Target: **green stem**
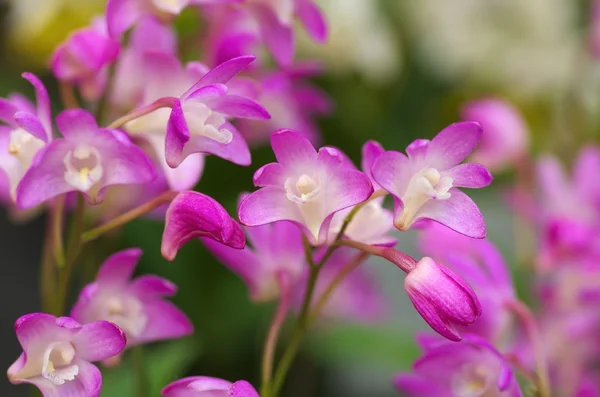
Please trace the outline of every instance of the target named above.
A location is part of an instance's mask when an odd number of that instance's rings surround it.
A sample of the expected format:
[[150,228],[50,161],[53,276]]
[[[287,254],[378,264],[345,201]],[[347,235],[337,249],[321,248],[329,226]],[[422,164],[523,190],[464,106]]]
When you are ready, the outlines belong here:
[[148,380],[144,363],[143,345],[137,345],[132,350],[132,354],[133,364],[135,375],[135,386],[134,395],[137,397],[149,397]]
[[52,241],[53,251],[55,260],[58,267],[61,268],[65,266],[65,256],[63,242],[63,230],[64,210],[65,196],[61,195],[55,200],[53,208],[51,208],[51,212],[52,226],[50,234]]
[[73,215],[72,222],[69,234],[68,248],[64,267],[60,269],[57,292],[58,296],[55,313],[59,315],[64,314],[67,302],[70,283],[75,263],[82,246],[82,242],[81,237],[84,224],[85,202],[82,194],[78,192],[77,200],[77,204]]
[[104,224],[84,232],[81,237],[83,243],[86,243],[96,239],[102,235],[119,227],[171,201],[177,194],[178,192],[168,191],[151,200],[111,220]]

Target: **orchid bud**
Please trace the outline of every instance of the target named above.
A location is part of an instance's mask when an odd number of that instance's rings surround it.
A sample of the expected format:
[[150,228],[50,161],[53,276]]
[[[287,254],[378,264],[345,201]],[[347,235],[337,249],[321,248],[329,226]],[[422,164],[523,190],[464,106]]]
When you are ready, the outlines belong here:
[[454,325],[471,325],[481,316],[481,305],[476,295],[469,285],[456,274],[447,268],[437,263],[429,257],[425,257],[418,262],[413,270],[409,272],[405,280],[405,288],[414,306],[423,318],[436,332],[450,340],[459,341],[461,338]]

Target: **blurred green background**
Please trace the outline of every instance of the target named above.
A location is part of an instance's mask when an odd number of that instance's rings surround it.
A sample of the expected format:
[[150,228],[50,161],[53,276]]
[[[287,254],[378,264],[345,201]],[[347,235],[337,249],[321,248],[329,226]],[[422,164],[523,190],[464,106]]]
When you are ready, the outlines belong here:
[[[568,161],[582,143],[597,140],[599,69],[585,48],[589,4],[570,0],[458,0],[451,2],[435,0],[320,0],[332,26],[331,44],[320,50],[300,39],[300,57],[321,57],[332,70],[316,81],[332,98],[336,106],[333,116],[320,120],[325,144],[341,147],[354,161],[359,162],[361,145],[368,139],[380,141],[386,149],[402,150],[415,138],[430,138],[443,127],[459,119],[459,108],[465,101],[496,94],[512,101],[522,110],[531,128],[533,153],[552,152]],[[174,301],[191,318],[197,330],[194,336],[181,341],[158,343],[144,352],[153,396],[167,383],[185,375],[208,375],[232,380],[246,379],[258,386],[261,349],[274,304],[252,305],[242,282],[210,256],[198,241],[189,242],[172,264],[160,257],[161,222],[145,219],[135,221],[116,234],[94,244],[87,254],[79,282],[88,282],[95,269],[109,254],[121,248],[142,247],[145,253],[138,272],[158,274],[171,280],[181,288]],[[326,396],[395,396],[390,380],[397,371],[406,370],[419,354],[414,342],[414,331],[427,328],[405,297],[402,273],[389,263],[373,259],[372,266],[393,310],[388,320],[380,325],[363,325],[337,322],[320,323],[310,334],[290,375],[284,397]],[[2,31],[0,96],[16,91],[32,94],[19,74],[25,70],[39,73],[51,91],[55,113],[59,108],[57,88],[46,67],[50,52],[72,29],[86,24],[92,14],[103,10],[103,0],[12,0],[2,5]],[[5,257],[5,275],[0,282],[2,309],[2,363],[6,367],[16,358],[19,350],[11,328],[15,318],[24,313],[38,310],[36,273],[43,221],[38,218],[25,225],[14,225],[4,216],[0,231]],[[253,151],[253,164],[245,169],[211,156],[197,190],[216,198],[234,215],[238,193],[252,190],[252,173],[260,166],[274,159],[268,147]],[[510,262],[515,264],[514,221],[503,199],[503,189],[513,181],[511,171],[498,175],[490,188],[472,195],[485,214],[491,240],[498,244]],[[106,371],[103,397],[128,397],[132,393],[133,375],[127,359],[121,368]],[[413,232],[401,234],[399,248],[416,256]],[[0,395],[16,396],[27,395],[26,387],[13,387],[5,380],[0,386]],[[189,23],[197,23],[187,15],[178,22],[178,29],[189,32]]]

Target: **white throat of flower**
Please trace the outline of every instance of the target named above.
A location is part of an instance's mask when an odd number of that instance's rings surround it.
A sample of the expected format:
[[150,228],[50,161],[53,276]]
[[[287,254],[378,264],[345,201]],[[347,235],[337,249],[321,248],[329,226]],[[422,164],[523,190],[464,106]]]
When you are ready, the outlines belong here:
[[223,127],[226,122],[225,117],[220,113],[214,111],[204,104],[203,102],[193,101],[188,101],[183,104],[183,110],[191,136],[202,137],[209,138],[222,144],[229,144],[233,138],[232,132]]
[[48,346],[44,353],[41,372],[41,376],[58,386],[62,385],[68,381],[73,381],[79,372],[79,366],[73,363],[76,353],[75,349],[71,343],[67,342],[55,342]]
[[465,364],[452,379],[451,387],[454,396],[459,397],[484,397],[490,395],[496,395],[492,389],[495,385],[496,375],[491,369],[486,366],[479,364]]
[[177,0],[152,0],[153,5],[159,10],[171,14],[178,14],[181,10],[187,1]]
[[109,297],[108,297],[104,304],[105,313],[101,318],[112,322],[119,326],[126,334],[130,338],[140,336],[147,324],[147,318],[143,311],[143,308],[141,302],[133,296],[122,296],[114,295]]
[[323,202],[319,198],[323,189],[322,188],[321,181],[318,175],[301,174],[299,177],[288,177],[285,182],[284,186],[287,198],[295,203],[301,213],[306,225],[314,237],[318,240],[318,236],[323,217]]
[[434,168],[425,168],[413,175],[404,194],[401,199],[404,206],[401,216],[396,222],[396,227],[401,230],[406,230],[414,223],[416,215],[420,208],[431,199],[438,200],[445,200],[450,198],[452,194],[448,191],[453,187],[453,178],[446,176],[442,176],[438,170]]
[[19,128],[10,132],[10,139],[8,148],[8,152],[15,158],[17,159],[24,169],[28,169],[30,166],[36,153],[44,146],[44,142],[23,129]]
[[87,192],[95,185],[99,182],[103,175],[103,170],[100,153],[95,148],[88,146],[77,146],[73,151],[69,151],[63,160],[66,170],[64,174],[65,181],[70,185],[83,192]]

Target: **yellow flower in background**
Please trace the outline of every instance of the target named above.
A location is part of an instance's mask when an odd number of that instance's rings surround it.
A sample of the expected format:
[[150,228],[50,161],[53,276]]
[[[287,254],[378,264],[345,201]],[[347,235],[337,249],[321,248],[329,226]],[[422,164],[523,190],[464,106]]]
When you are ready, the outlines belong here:
[[103,12],[105,5],[105,0],[8,0],[9,6],[7,40],[10,52],[22,63],[29,68],[39,68],[47,66],[51,54],[55,47],[67,37],[70,32],[77,28],[87,25],[92,17]]

